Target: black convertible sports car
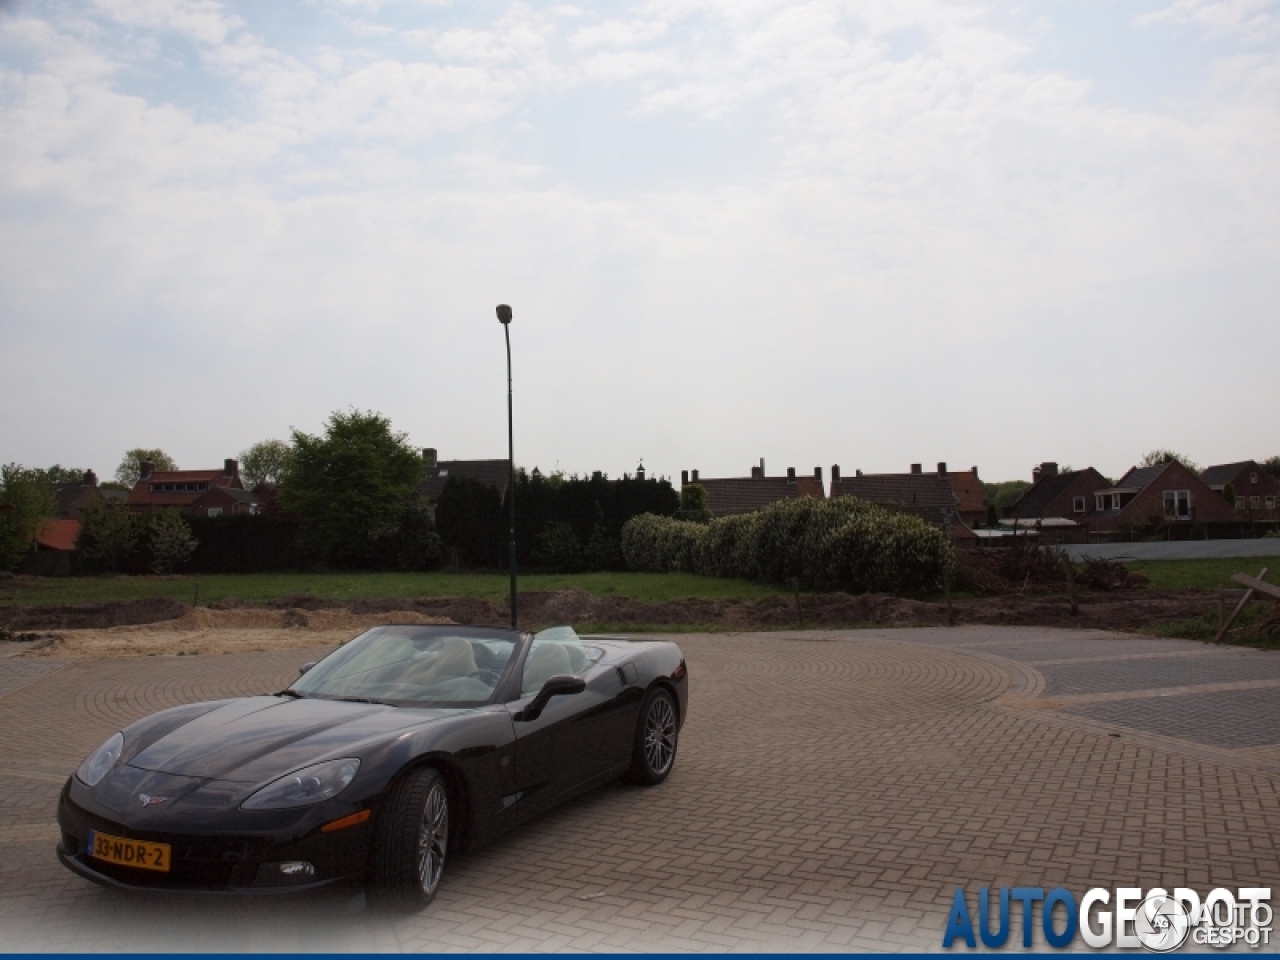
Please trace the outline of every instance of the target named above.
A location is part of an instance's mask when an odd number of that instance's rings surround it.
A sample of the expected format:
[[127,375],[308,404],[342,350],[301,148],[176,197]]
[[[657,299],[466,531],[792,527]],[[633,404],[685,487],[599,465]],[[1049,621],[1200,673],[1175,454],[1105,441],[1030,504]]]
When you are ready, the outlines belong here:
[[449,850],[484,841],[561,801],[621,775],[641,784],[660,784],[672,769],[688,700],[688,672],[675,644],[582,637],[566,626],[532,634],[509,629],[450,626],[384,626],[369,630],[317,663],[305,666],[293,686],[274,695],[191,704],[151,715],[115,734],[86,759],[62,790],[58,813],[61,863],[88,879],[117,888],[240,893],[289,892],[341,885],[365,885],[370,903],[400,910],[419,910],[434,898]]

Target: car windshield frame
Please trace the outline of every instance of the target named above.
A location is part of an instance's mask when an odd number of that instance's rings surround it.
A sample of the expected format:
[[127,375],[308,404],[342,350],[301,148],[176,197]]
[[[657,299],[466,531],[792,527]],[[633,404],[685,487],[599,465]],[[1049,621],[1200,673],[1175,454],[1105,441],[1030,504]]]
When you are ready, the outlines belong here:
[[[469,709],[507,701],[512,678],[520,668],[532,636],[525,632],[508,628],[449,625],[389,624],[370,628],[323,658],[281,693],[299,698],[377,704],[400,708],[423,709]],[[459,638],[471,641],[511,642],[512,647],[486,698],[454,699],[381,695],[367,683],[351,683],[344,689],[338,685],[344,678],[340,672],[343,666],[349,665],[369,646],[383,640],[403,645],[406,639],[419,656],[431,652],[432,645],[448,638]],[[391,672],[399,663],[410,663],[411,656],[379,663],[375,660],[360,673],[368,674],[377,669]],[[447,682],[463,679],[450,677]]]

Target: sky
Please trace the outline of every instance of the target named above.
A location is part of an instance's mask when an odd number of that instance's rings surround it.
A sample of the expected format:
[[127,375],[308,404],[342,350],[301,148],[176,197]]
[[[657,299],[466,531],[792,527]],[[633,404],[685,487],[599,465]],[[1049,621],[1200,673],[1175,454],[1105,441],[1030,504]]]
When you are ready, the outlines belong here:
[[442,459],[506,457],[506,354],[495,305],[512,305],[516,462],[573,472],[741,475],[751,468],[895,472],[943,461],[991,480],[1024,479],[1044,459],[1117,476],[1153,447],[1175,448],[1203,465],[1280,454],[1280,175],[1280,3],[1275,0],[1041,0],[1037,3],[660,0],[592,4],[365,0],[253,3],[212,0],[0,0],[0,462],[90,467],[109,477],[128,447],[162,447],[184,468],[215,467],[257,441],[319,431],[334,410],[373,410]]

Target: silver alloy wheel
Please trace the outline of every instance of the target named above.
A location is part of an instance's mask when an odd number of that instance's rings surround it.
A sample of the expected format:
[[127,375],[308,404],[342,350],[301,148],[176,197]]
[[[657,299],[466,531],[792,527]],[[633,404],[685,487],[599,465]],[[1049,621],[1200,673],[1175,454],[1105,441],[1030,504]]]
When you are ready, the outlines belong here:
[[442,784],[438,782],[433,785],[424,805],[418,840],[418,871],[421,888],[428,895],[433,894],[440,881],[444,865],[447,849],[449,826],[447,795]]
[[644,745],[646,760],[651,772],[656,775],[664,774],[672,764],[676,750],[676,726],[674,710],[668,696],[658,695],[652,701],[645,724]]

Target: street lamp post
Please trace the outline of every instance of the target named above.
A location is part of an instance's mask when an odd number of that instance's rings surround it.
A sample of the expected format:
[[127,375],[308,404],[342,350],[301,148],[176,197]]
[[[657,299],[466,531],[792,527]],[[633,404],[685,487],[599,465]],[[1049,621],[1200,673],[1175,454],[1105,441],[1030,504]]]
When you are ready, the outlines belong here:
[[504,304],[497,307],[497,316],[504,329],[506,343],[508,376],[508,422],[509,444],[509,476],[508,495],[510,507],[510,529],[509,552],[511,627],[516,628],[518,623],[517,606],[517,568],[516,545],[515,504],[515,483],[512,392],[511,356],[509,328],[512,318],[512,308]]

